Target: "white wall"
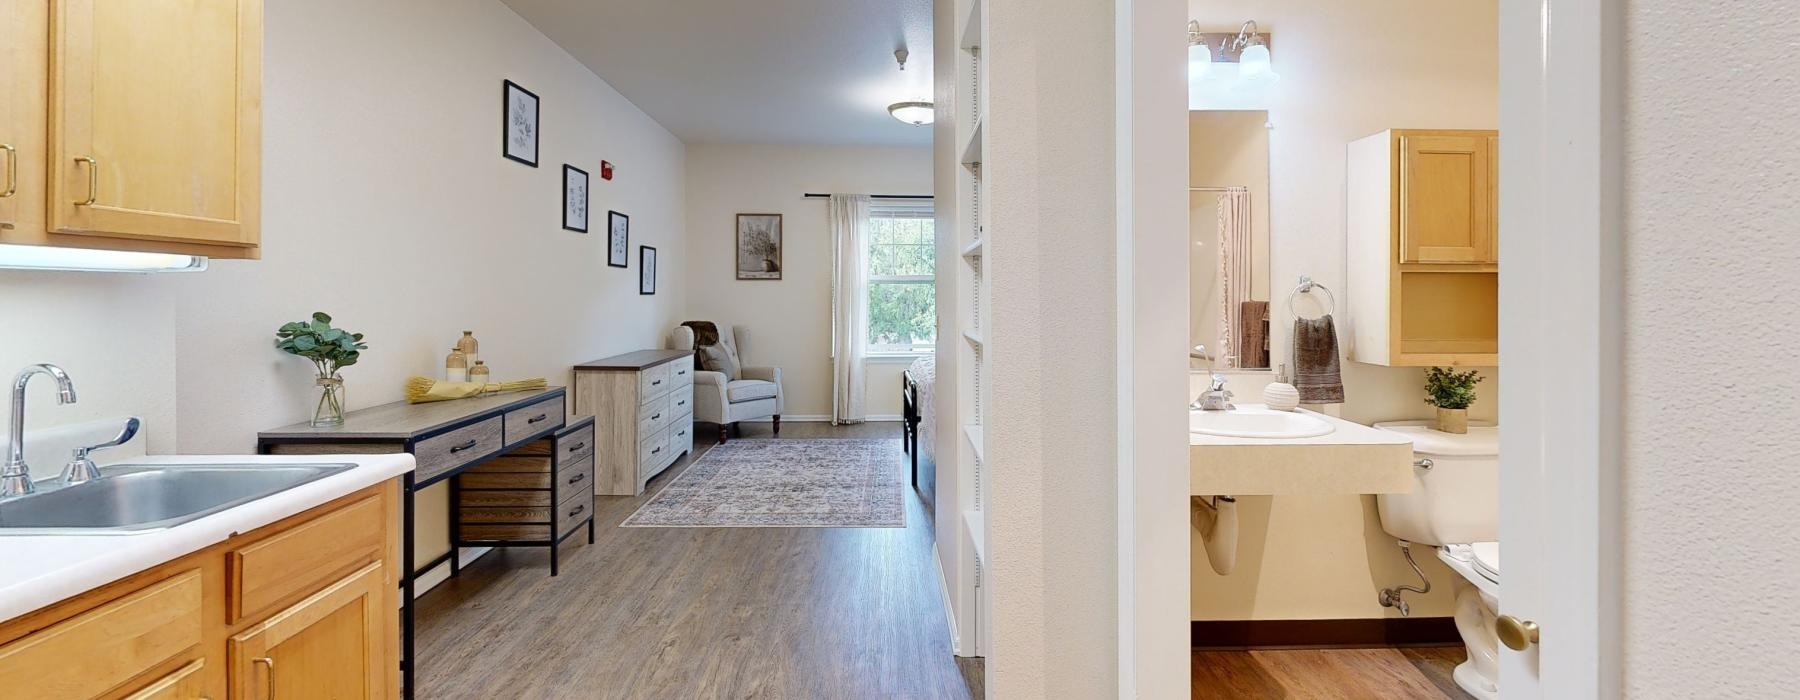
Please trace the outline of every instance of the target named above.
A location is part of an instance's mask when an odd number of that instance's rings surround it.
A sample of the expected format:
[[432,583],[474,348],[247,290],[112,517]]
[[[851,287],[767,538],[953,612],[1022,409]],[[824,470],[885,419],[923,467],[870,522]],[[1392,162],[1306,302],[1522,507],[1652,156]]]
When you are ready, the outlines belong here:
[[[829,419],[832,413],[831,312],[832,250],[826,200],[802,198],[805,193],[891,194],[933,194],[932,153],[930,147],[847,147],[790,145],[698,144],[688,147],[686,222],[689,254],[683,277],[689,286],[684,320],[698,319],[750,326],[752,334],[746,352],[746,363],[782,367],[787,417]],[[784,227],[783,280],[738,281],[735,272],[735,218],[738,213],[781,213]],[[872,360],[867,367],[866,410],[871,417],[900,415],[899,375],[908,364]]]
[[[1273,65],[1282,77],[1268,94],[1270,159],[1271,330],[1273,362],[1285,362],[1294,318],[1284,302],[1299,276],[1308,275],[1335,291],[1341,308],[1349,291],[1344,284],[1346,146],[1350,141],[1389,128],[1497,128],[1498,118],[1498,37],[1496,0],[1446,3],[1433,0],[1368,0],[1347,5],[1299,0],[1249,0],[1226,4],[1189,0],[1189,13],[1210,28],[1254,18],[1271,37]],[[1391,538],[1381,532],[1373,496],[1258,498],[1241,501],[1240,559],[1235,573],[1225,578],[1212,572],[1195,539],[1192,599],[1194,620],[1367,618],[1398,615],[1375,602],[1377,589],[1415,580]],[[1343,363],[1347,401],[1337,413],[1357,422],[1429,417],[1431,408],[1422,403],[1423,370]],[[1414,617],[1451,615],[1450,583],[1455,574],[1428,555],[1418,558],[1435,585],[1431,595],[1410,598]],[[1497,414],[1498,372],[1490,368],[1472,417],[1490,420]],[[1258,397],[1263,378],[1233,374],[1233,389],[1239,397]],[[1405,36],[1406,41],[1368,41],[1370,36]]]
[[[272,349],[273,329],[320,309],[369,338],[363,362],[345,371],[350,409],[401,399],[406,377],[441,373],[443,357],[464,328],[475,331],[497,378],[545,377],[566,384],[570,364],[655,345],[682,308],[685,270],[684,145],[499,2],[491,0],[315,0],[268,3],[266,19],[263,261],[219,261],[203,275],[135,277],[0,273],[7,309],[27,309],[23,332],[8,332],[0,353],[5,368],[31,361],[63,361],[75,376],[86,409],[107,412],[138,410],[151,418],[151,450],[234,454],[253,450],[256,431],[310,417],[310,365]],[[535,169],[501,158],[498,116],[502,79],[513,79],[542,97],[540,167]],[[593,173],[590,235],[560,229],[561,166],[566,161]],[[632,268],[626,271],[604,265],[605,213],[610,208],[632,215]],[[659,247],[662,275],[657,296],[637,295],[636,244]],[[443,532],[421,529],[420,561],[445,552]],[[420,525],[441,523],[442,495],[426,492]],[[39,408],[38,420],[75,420],[82,412]],[[615,181],[597,179],[602,158],[619,165]]]
[[[1800,486],[1792,444],[1800,416],[1800,371],[1793,359],[1795,331],[1789,322],[1800,297],[1800,247],[1793,235],[1800,225],[1792,191],[1800,179],[1800,123],[1792,114],[1800,89],[1792,77],[1800,26],[1787,2],[1765,1],[1703,5],[1624,3],[1624,281],[1625,286],[1623,508],[1625,697],[1778,697],[1794,695],[1792,653],[1800,634],[1800,596],[1791,582],[1800,579],[1800,533],[1794,526]],[[1729,27],[1731,51],[1720,52],[1716,45],[1668,40]],[[1728,359],[1714,360],[1711,347],[1729,347]],[[1757,79],[1776,66],[1783,79]]]

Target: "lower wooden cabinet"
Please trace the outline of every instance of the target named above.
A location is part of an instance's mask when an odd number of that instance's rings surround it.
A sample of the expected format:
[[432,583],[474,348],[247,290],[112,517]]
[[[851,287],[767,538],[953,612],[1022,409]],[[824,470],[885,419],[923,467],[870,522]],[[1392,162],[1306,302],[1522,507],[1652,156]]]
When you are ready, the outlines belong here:
[[394,528],[399,519],[399,483],[391,480],[53,605],[0,624],[0,696],[49,700],[94,698],[144,700],[307,698],[399,698],[399,540]]

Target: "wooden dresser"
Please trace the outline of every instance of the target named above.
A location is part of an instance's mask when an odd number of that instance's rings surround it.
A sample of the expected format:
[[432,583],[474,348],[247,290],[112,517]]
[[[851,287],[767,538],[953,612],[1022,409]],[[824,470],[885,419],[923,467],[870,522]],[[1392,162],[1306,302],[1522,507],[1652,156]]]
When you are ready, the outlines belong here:
[[594,541],[594,420],[582,415],[550,437],[536,440],[456,476],[452,482],[452,502],[456,505],[451,539],[457,547],[503,546],[541,546],[550,548],[550,575],[557,575],[559,566],[558,545],[580,526],[586,523],[589,544]]
[[594,434],[596,445],[594,459],[596,493],[608,495],[641,495],[647,481],[691,450],[693,437],[693,352],[678,350],[643,350],[574,366],[574,412],[595,417]]

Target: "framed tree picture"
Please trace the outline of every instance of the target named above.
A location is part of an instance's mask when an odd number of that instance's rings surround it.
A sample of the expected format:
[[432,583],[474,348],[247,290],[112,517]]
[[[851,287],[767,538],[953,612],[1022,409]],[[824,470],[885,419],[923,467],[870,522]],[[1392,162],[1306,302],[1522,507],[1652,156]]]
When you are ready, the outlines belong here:
[[629,216],[616,211],[608,211],[609,232],[608,255],[608,266],[623,268],[628,268],[629,236]]
[[782,268],[783,222],[781,214],[738,214],[736,237],[736,280],[782,280]]
[[537,95],[510,80],[504,80],[503,85],[503,155],[507,158],[534,167],[538,167],[538,153],[539,99]]
[[589,173],[579,168],[565,164],[563,172],[563,229],[584,233],[588,233],[588,221]]
[[640,246],[640,295],[654,295],[656,291],[656,277],[657,249],[649,246]]

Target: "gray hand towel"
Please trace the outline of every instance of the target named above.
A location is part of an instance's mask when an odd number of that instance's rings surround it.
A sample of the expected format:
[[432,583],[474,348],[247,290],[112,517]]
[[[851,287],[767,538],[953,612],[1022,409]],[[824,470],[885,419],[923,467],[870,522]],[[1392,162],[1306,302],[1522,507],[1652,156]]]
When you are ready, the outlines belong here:
[[1345,399],[1340,370],[1338,345],[1333,318],[1328,314],[1316,319],[1296,318],[1293,337],[1294,385],[1298,391],[1301,403],[1316,404],[1343,403]]

